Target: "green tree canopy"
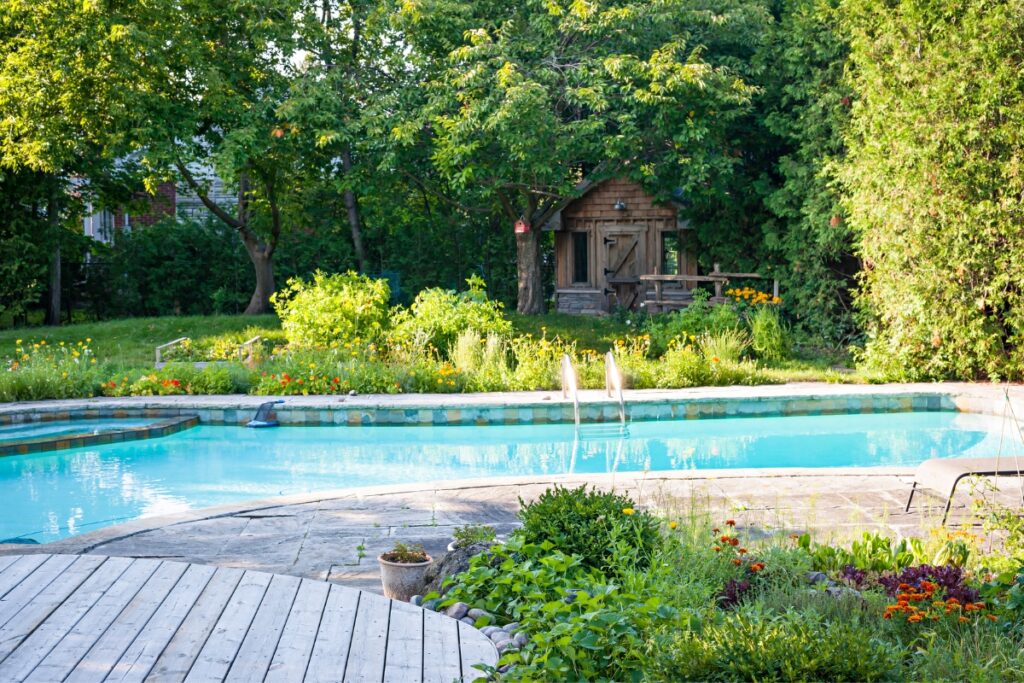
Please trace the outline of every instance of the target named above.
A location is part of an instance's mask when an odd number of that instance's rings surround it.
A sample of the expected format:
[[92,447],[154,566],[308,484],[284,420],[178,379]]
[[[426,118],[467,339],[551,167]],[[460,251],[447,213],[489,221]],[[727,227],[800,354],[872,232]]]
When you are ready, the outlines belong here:
[[501,206],[509,225],[521,216],[532,224],[533,231],[518,236],[519,312],[534,313],[542,309],[539,230],[561,207],[596,182],[619,173],[643,182],[665,200],[675,188],[690,192],[716,174],[728,173],[734,162],[717,132],[748,103],[750,91],[727,62],[707,55],[707,46],[726,33],[740,34],[768,21],[762,5],[735,0],[721,4],[681,0],[599,2],[418,0],[404,3],[399,19],[418,62],[429,76],[429,100],[416,115],[395,128],[397,137],[412,144],[425,126],[432,132],[435,164],[456,187],[477,189]]

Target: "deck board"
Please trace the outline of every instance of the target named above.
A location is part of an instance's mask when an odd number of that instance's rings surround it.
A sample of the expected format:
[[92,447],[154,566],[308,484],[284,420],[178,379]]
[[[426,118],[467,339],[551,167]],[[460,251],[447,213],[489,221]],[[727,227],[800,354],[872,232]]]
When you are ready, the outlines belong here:
[[376,681],[447,683],[477,678],[473,663],[494,664],[498,656],[489,640],[476,630],[442,615],[351,588],[297,577],[149,559],[63,555],[21,555],[0,559],[0,681],[229,681]]

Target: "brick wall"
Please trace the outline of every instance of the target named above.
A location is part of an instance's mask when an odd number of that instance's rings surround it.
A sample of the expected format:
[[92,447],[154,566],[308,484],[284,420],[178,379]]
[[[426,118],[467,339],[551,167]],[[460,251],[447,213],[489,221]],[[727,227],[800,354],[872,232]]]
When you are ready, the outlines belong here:
[[[136,208],[134,212],[130,210],[127,213],[129,226],[138,225],[151,225],[166,217],[175,215],[176,208],[177,192],[174,183],[169,182],[160,184],[155,195],[141,192],[135,195],[135,200],[141,200],[142,206]],[[125,219],[126,213],[124,209],[119,209],[114,215],[114,229],[121,229],[125,227]]]

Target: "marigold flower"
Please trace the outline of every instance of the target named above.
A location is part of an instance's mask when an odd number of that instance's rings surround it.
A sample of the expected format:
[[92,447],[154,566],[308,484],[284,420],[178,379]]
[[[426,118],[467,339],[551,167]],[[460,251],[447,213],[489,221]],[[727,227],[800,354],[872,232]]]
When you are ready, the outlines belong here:
[[675,521],[670,521],[668,525],[670,529],[675,529],[678,527],[678,523]]
[[762,571],[765,567],[764,563],[760,562],[754,562],[750,567],[751,571],[756,572]]
[[887,611],[883,614],[883,616],[882,618],[887,620],[891,619],[891,612]]
[[746,554],[748,552],[746,548],[741,548],[743,547],[739,548],[738,548],[737,552],[742,555],[742,554]]
[[946,600],[946,604],[949,605],[960,605],[960,601],[957,598],[951,597]]
[[739,566],[742,564],[742,561],[738,559],[733,559],[732,562],[734,565]]
[[729,540],[730,545],[735,546],[733,547],[738,546],[739,542],[739,538],[734,537]]
[[994,622],[997,621],[998,617],[996,615],[992,614],[989,614],[985,615],[987,619]]
[[916,623],[921,621],[922,619],[921,615],[917,614],[913,614],[906,619],[910,623]]
[[720,528],[716,528],[718,527],[714,528],[713,527],[712,532],[715,534],[719,534],[720,532]]
[[719,540],[724,543],[729,543],[731,539],[728,535],[722,535]]
[[622,510],[623,514],[627,515],[628,516],[632,515],[636,512],[635,511],[632,507],[627,507]]
[[731,519],[727,519],[725,523],[727,526],[734,527],[736,524],[735,520]]
[[719,552],[722,550],[721,546],[717,546],[717,545],[713,547],[713,551],[715,552]]

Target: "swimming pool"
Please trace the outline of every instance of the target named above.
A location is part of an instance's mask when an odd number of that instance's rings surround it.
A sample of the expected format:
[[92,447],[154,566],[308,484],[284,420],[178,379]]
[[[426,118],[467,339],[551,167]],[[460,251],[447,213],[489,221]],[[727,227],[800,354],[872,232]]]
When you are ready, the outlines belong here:
[[56,438],[74,435],[94,435],[117,432],[150,426],[156,420],[148,418],[125,418],[121,419],[93,419],[19,422],[0,426],[0,444],[7,444],[32,439]]
[[0,540],[48,542],[133,519],[261,498],[343,488],[485,477],[726,468],[876,466],[912,466],[928,458],[991,455],[997,451],[1003,422],[999,417],[955,412],[898,413],[639,422],[631,424],[626,439],[603,427],[584,427],[579,438],[572,425],[393,427],[285,427],[257,430],[240,427],[202,426],[161,438],[30,455],[0,457]]

